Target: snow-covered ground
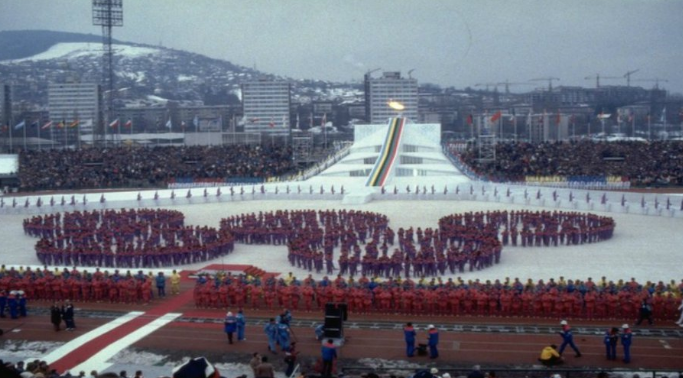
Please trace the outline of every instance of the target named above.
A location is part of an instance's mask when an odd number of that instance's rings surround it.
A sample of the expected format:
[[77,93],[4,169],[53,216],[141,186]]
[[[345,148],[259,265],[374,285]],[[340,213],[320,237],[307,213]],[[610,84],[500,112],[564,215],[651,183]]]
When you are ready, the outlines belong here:
[[[545,279],[562,276],[575,279],[607,277],[614,280],[635,278],[640,281],[655,280],[680,280],[683,276],[678,263],[681,257],[680,248],[683,243],[683,218],[616,213],[607,213],[615,218],[617,225],[613,239],[603,242],[578,246],[546,247],[505,247],[500,265],[480,271],[457,274],[464,279],[502,279],[506,277]],[[251,200],[246,201],[199,203],[163,207],[181,211],[186,215],[186,224],[217,227],[221,218],[236,214],[285,209],[356,209],[386,214],[390,219],[390,226],[396,230],[400,227],[436,227],[439,219],[448,214],[471,211],[537,209],[538,207],[493,202],[428,200],[379,200],[360,205],[344,205],[338,200]],[[193,264],[185,268],[194,269],[212,263],[249,264],[256,265],[268,271],[285,273],[292,271],[298,278],[307,275],[307,271],[290,267],[286,257],[286,248],[282,246],[263,246],[238,244],[233,254],[205,263]],[[3,226],[0,230],[0,239],[4,240],[2,262],[7,265],[36,265],[37,261],[33,249],[36,239],[22,234],[22,221],[27,214],[6,214],[1,216]]]
[[[54,45],[47,50],[43,52],[30,57],[10,61],[16,63],[27,61],[35,61],[55,59],[74,59],[85,56],[92,55],[102,55],[102,43],[77,43],[59,43]],[[112,47],[116,55],[126,58],[135,58],[151,54],[158,54],[161,52],[157,49],[145,47],[114,44]]]

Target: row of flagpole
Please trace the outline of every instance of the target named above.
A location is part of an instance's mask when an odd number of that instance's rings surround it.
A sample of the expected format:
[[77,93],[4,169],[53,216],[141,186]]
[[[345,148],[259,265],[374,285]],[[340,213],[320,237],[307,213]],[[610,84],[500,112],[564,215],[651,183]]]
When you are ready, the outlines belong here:
[[[470,199],[476,198],[476,193],[480,191],[482,196],[487,196],[492,189],[482,185],[479,191],[475,190],[475,186],[471,184],[463,190],[457,184],[451,193],[448,184],[444,186],[443,191],[437,190],[433,184],[428,189],[426,185],[406,186],[405,190],[401,190],[398,186],[381,186],[379,193],[382,197],[396,195],[425,196],[429,195],[433,198],[444,197],[453,194],[464,200],[468,191]],[[267,187],[263,184],[257,189],[256,185],[251,185],[251,196],[271,194],[277,195],[304,194],[313,195],[338,194],[343,196],[347,193],[343,185],[338,191],[333,184],[326,188],[323,184],[318,188],[311,185],[307,188],[300,185],[292,186],[288,185],[281,189],[281,185]],[[529,205],[534,198],[541,203],[547,195],[552,199],[552,203],[558,205],[562,203],[562,196],[557,190],[553,190],[550,195],[539,188],[534,195],[525,187],[523,195],[524,201]],[[573,204],[574,208],[584,201],[590,210],[595,202],[591,196],[591,191],[586,191],[585,199],[581,199],[571,190],[565,194],[569,204]],[[669,195],[663,205],[656,195],[653,202],[655,211],[664,210],[670,211],[675,210],[683,212],[683,197],[677,210]],[[86,195],[82,196],[82,201],[77,201],[74,194],[68,203],[63,195],[59,204],[52,195],[49,202],[50,207],[82,204],[84,207],[88,202]],[[505,192],[499,191],[497,185],[492,188],[493,198],[499,200],[507,198],[514,203],[514,196],[509,185]],[[229,186],[229,197],[243,197],[249,194],[249,190],[242,186]],[[221,187],[217,187],[214,195],[210,194],[208,188],[203,188],[203,198],[214,196],[219,199],[223,194]],[[626,194],[622,193],[619,202],[624,211],[628,211],[629,205]],[[606,206],[616,202],[609,199],[606,191],[600,197],[600,204]],[[645,195],[641,195],[640,208],[644,211],[649,207]],[[38,197],[33,206],[41,209],[43,205],[43,197]],[[157,202],[164,199],[156,190],[152,199]],[[0,208],[9,207],[4,198],[0,196]],[[188,189],[184,197],[189,200],[193,197],[192,189]],[[178,197],[174,189],[167,198],[173,201]],[[23,208],[32,208],[30,199],[26,197]],[[11,207],[16,209],[19,204],[16,197],[12,199]],[[106,203],[105,194],[101,193],[99,201],[102,205]],[[136,199],[139,204],[144,199],[139,191]]]

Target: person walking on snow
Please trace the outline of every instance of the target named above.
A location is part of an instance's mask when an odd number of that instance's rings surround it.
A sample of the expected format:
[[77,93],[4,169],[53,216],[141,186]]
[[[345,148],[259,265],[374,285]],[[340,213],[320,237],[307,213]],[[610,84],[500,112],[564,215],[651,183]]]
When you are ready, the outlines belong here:
[[237,340],[240,341],[246,340],[245,335],[245,325],[246,323],[242,308],[241,310],[240,308],[236,316],[236,324],[237,336]]
[[563,340],[559,350],[559,354],[562,355],[567,345],[568,345],[573,349],[575,353],[575,357],[580,357],[582,356],[579,350],[574,343],[573,339],[573,335],[571,329],[566,320],[562,320],[560,323],[562,327],[562,329],[559,333]]
[[436,329],[434,325],[429,325],[428,337],[429,355],[429,359],[436,359],[439,355],[437,347],[439,342],[439,333],[437,329]]
[[407,357],[414,357],[415,346],[416,332],[411,322],[408,322],[404,328],[404,336],[406,344],[406,353]]
[[623,363],[630,363],[631,360],[630,355],[630,349],[632,341],[632,334],[628,324],[623,324],[622,327],[621,341],[623,348],[624,354]]
[[224,331],[227,335],[229,343],[229,344],[233,344],[233,335],[236,330],[236,319],[232,312],[228,312],[225,318],[224,323]]
[[606,331],[604,338],[604,342],[606,349],[606,358],[609,360],[616,360],[616,349],[619,338],[619,329],[616,327],[612,327],[610,330]]
[[271,318],[269,322],[264,327],[264,333],[266,334],[268,341],[268,348],[273,354],[277,354],[276,344],[278,337],[278,327],[276,323],[274,318]]

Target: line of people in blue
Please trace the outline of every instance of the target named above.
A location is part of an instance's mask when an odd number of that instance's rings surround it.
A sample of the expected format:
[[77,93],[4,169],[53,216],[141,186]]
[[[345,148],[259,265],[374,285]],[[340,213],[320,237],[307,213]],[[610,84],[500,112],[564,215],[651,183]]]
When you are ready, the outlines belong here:
[[[439,339],[439,330],[433,325],[429,325],[427,328],[427,344],[418,344],[418,354],[426,353],[426,350],[422,351],[420,348],[427,347],[429,351],[429,359],[435,359],[439,357],[438,349]],[[414,357],[416,352],[417,331],[410,321],[408,322],[403,329],[406,346],[406,357]]]
[[27,300],[25,294],[22,290],[12,290],[8,292],[4,290],[0,290],[0,318],[6,318],[5,312],[7,309],[11,319],[16,319],[27,316]]

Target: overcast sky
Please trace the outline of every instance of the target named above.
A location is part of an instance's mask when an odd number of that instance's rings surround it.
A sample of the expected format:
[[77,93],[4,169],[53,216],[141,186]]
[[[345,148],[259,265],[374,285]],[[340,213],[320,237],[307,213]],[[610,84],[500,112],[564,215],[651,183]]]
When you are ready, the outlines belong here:
[[[414,68],[412,75],[420,81],[461,88],[479,83],[510,81],[528,83],[530,79],[550,76],[560,78],[554,85],[594,86],[596,81],[583,79],[594,74],[622,77],[627,71],[640,69],[631,79],[666,79],[670,82],[659,84],[674,92],[683,93],[683,0],[528,0],[257,0],[124,0],[124,27],[114,29],[114,37],[121,40],[158,45],[191,51],[283,76],[340,81],[360,81],[364,72],[377,68],[405,73]],[[0,30],[42,29],[100,34],[102,29],[91,24],[91,0],[0,0]],[[625,84],[625,79],[605,80],[603,84]],[[633,82],[648,88],[653,87],[653,82]],[[528,90],[534,86],[516,86],[513,90]],[[544,82],[530,82],[541,86]]]

